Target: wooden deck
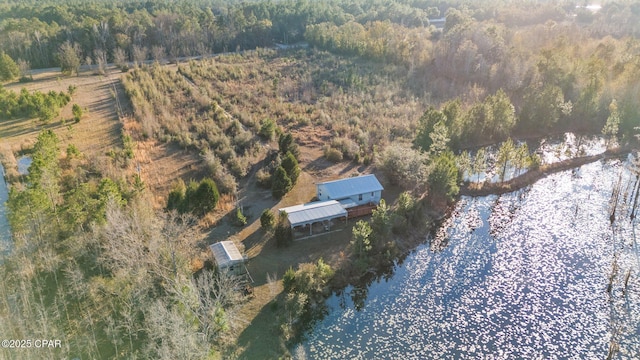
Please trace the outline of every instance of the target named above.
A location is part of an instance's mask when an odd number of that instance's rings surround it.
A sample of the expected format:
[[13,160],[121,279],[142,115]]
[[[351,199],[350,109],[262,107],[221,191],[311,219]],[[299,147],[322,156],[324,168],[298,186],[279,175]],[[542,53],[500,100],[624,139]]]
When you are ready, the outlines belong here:
[[362,205],[347,209],[348,215],[348,219],[350,219],[368,215],[372,214],[372,211],[377,208],[377,204],[369,203],[371,204]]

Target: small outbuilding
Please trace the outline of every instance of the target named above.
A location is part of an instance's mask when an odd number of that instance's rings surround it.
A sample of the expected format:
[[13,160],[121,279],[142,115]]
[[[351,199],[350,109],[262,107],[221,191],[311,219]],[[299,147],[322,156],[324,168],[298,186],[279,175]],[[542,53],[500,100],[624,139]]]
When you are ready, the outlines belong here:
[[214,261],[220,271],[225,271],[233,275],[240,275],[249,274],[245,266],[245,262],[246,258],[244,257],[236,246],[233,241],[222,241],[209,245]]
[[346,209],[363,205],[372,204],[379,204],[383,188],[374,174],[348,178],[320,183],[316,184],[317,192],[317,197],[319,201],[332,200],[336,200]]
[[310,236],[313,231],[313,224],[318,223],[322,223],[329,227],[332,220],[342,218],[347,218],[348,212],[341,205],[338,201],[332,200],[327,201],[321,201],[298,205],[279,209],[280,212],[284,212],[287,214],[288,220],[292,228],[309,226]]

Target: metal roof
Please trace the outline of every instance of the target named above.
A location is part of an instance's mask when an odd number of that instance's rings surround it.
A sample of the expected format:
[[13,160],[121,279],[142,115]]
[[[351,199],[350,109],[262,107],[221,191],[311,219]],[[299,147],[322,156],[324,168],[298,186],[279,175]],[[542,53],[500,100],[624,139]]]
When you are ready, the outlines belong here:
[[233,241],[222,241],[210,245],[210,249],[219,268],[225,268],[239,262],[243,262],[244,258],[236,246]]
[[330,201],[314,202],[279,209],[279,211],[283,211],[287,213],[289,221],[293,227],[302,225],[311,224],[316,222],[338,218],[347,216],[347,212],[340,204],[340,203],[334,200],[328,200]]
[[338,200],[355,195],[384,190],[378,179],[372,174],[367,175],[341,179],[317,184],[317,186],[324,185],[324,191],[327,192],[330,198]]
[[358,203],[352,199],[350,198],[345,198],[347,199],[343,199],[339,200],[339,202],[344,209],[347,209],[358,206]]

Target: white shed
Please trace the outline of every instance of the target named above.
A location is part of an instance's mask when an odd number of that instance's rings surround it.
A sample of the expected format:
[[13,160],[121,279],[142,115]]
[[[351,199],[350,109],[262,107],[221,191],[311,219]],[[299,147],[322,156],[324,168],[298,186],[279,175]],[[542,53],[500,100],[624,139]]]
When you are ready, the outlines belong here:
[[225,271],[235,275],[242,275],[247,273],[245,265],[245,259],[233,241],[222,241],[210,245],[209,247],[212,253],[214,261],[215,261],[217,266],[220,271]]
[[345,209],[353,207],[372,203],[376,204],[380,203],[383,187],[373,173],[368,175],[342,179],[320,183],[317,184],[317,197],[319,201],[332,200],[336,200],[340,202]]

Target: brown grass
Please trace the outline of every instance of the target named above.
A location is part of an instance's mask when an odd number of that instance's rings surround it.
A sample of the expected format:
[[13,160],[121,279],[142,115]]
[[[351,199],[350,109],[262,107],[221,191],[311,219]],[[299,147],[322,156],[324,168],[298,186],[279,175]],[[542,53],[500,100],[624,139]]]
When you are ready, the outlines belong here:
[[[333,164],[324,158],[322,147],[351,129],[337,129],[342,117],[323,123],[315,110],[309,115],[306,111],[308,104],[290,103],[285,92],[298,93],[296,89],[279,88],[276,108],[270,110],[268,100],[262,103],[268,107],[251,114],[249,106],[254,98],[247,90],[247,83],[230,81],[220,86],[235,94],[225,94],[225,108],[236,118],[245,113],[247,125],[264,117],[273,117],[282,125],[289,127],[300,147],[300,166],[303,170],[294,189],[281,200],[272,199],[271,191],[257,187],[256,168],[250,169],[248,176],[240,181],[237,197],[223,194],[217,210],[203,218],[200,223],[206,230],[205,244],[232,238],[243,245],[250,260],[248,267],[254,279],[254,295],[239,307],[230,343],[234,344],[227,354],[249,359],[276,358],[287,352],[278,336],[277,313],[271,310],[270,304],[282,291],[281,278],[286,269],[322,258],[334,268],[339,267],[348,257],[348,247],[351,236],[351,221],[340,230],[295,242],[289,247],[280,250],[260,226],[259,216],[266,207],[275,210],[283,207],[308,202],[315,196],[315,183],[349,176],[356,173],[369,173],[371,168],[347,162]],[[200,157],[195,151],[143,136],[143,126],[131,116],[119,117],[115,109],[116,98],[112,89],[114,84],[119,95],[123,92],[119,85],[120,73],[113,73],[107,78],[86,74],[76,77],[58,79],[55,73],[37,74],[34,82],[25,85],[28,89],[66,91],[70,84],[77,86],[77,92],[70,104],[63,110],[63,117],[70,118],[71,104],[76,103],[89,111],[71,131],[57,121],[49,125],[63,141],[61,148],[72,142],[89,156],[96,156],[95,163],[109,163],[103,154],[111,148],[121,148],[121,131],[131,135],[134,141],[134,158],[125,169],[111,165],[110,174],[123,176],[137,172],[153,195],[152,201],[157,208],[163,208],[172,183],[179,177],[186,181],[202,178],[205,174]],[[25,118],[10,126],[18,126],[18,131],[5,143],[6,128],[0,128],[3,143],[0,152],[6,152],[8,160],[17,151],[31,145],[42,127]],[[346,96],[318,106],[327,109],[336,106],[358,109],[352,104],[359,103],[357,96]],[[236,202],[242,206],[249,223],[241,228],[233,225],[231,219]],[[193,259],[191,266],[194,270],[201,269],[209,254],[201,248],[201,253]],[[292,110],[300,117],[311,118],[309,124],[295,119],[287,120],[285,115]],[[253,164],[258,164],[265,155],[262,151],[247,160]],[[245,66],[250,71],[272,65],[260,60],[258,66]],[[234,97],[247,108],[231,106]],[[345,113],[343,117],[364,116],[353,109],[354,113]],[[12,84],[7,87],[19,91],[23,84]],[[274,60],[286,71],[288,64]],[[275,281],[267,282],[267,274],[272,274]],[[396,118],[394,114],[385,113],[384,118]],[[402,105],[398,105],[388,112],[397,112]],[[118,98],[118,102],[126,104],[125,99]],[[376,125],[386,120],[377,118]],[[263,89],[263,94],[269,91],[268,87]],[[277,147],[273,142],[267,145]],[[411,116],[403,116],[404,121]]]
[[[32,91],[48,92],[52,90],[57,92],[62,91],[67,92],[69,85],[76,86],[76,90],[70,103],[62,109],[60,116],[47,125],[43,125],[37,120],[24,118],[7,121],[0,123],[0,136],[13,152],[21,151],[32,146],[38,133],[43,129],[53,129],[61,140],[61,148],[65,149],[67,144],[73,143],[83,152],[89,155],[103,154],[111,148],[121,146],[119,138],[121,125],[115,103],[116,95],[122,104],[124,113],[130,111],[126,105],[122,87],[120,83],[120,73],[112,71],[105,76],[96,76],[89,72],[72,77],[63,77],[59,72],[47,71],[34,75],[34,81],[27,83],[15,83],[6,84],[4,88],[18,92],[23,88]],[[86,110],[79,124],[72,124],[71,106],[76,103]],[[68,124],[63,124],[61,120],[66,120]]]

